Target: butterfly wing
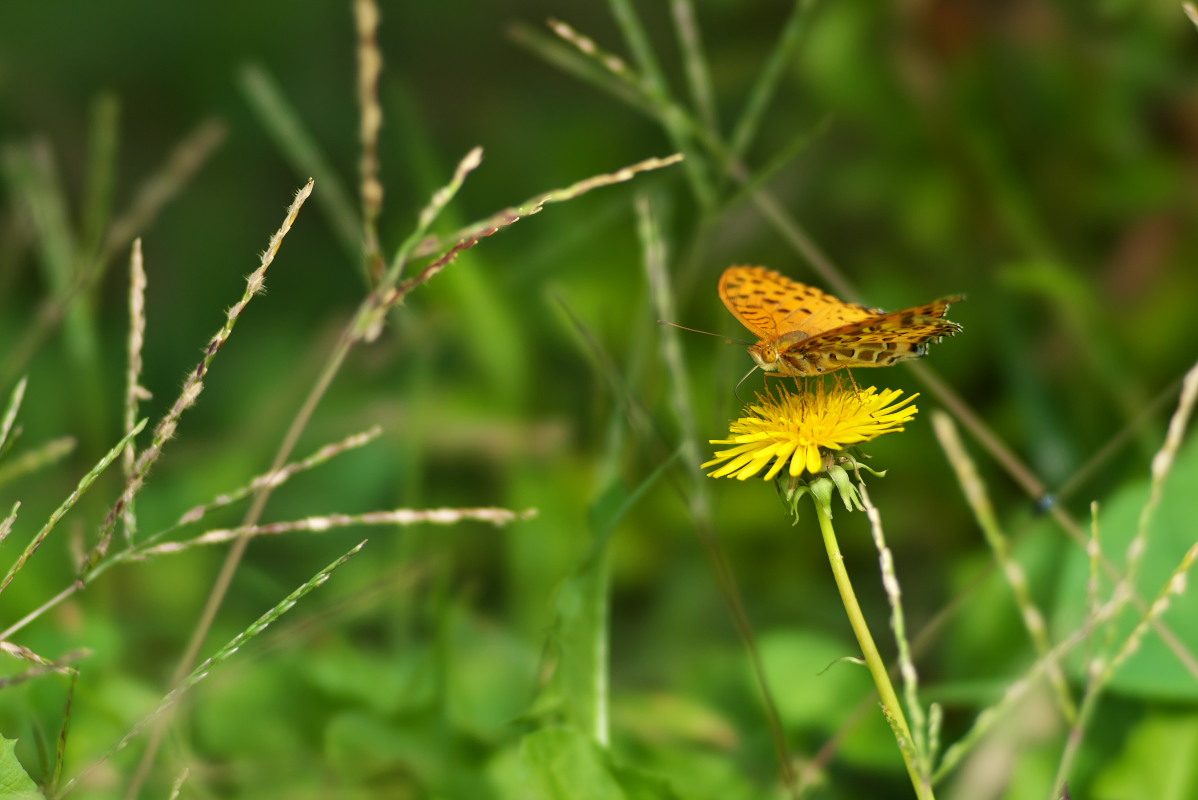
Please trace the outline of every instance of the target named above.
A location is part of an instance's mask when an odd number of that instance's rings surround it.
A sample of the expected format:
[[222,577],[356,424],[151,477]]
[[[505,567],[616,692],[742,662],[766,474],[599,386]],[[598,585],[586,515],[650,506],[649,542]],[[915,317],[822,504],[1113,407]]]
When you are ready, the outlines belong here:
[[861,305],[846,303],[813,287],[792,280],[772,270],[757,266],[731,266],[721,276],[718,287],[720,299],[737,320],[761,340],[766,341],[797,331],[808,337],[870,319],[882,312]]
[[941,337],[954,335],[962,330],[960,324],[944,319],[950,304],[963,300],[962,296],[949,296],[921,306],[880,314],[826,331],[813,337],[780,342],[778,349],[779,358],[786,364],[792,374],[807,374],[828,372],[841,368],[889,366],[900,361],[925,356],[929,342],[938,341]]

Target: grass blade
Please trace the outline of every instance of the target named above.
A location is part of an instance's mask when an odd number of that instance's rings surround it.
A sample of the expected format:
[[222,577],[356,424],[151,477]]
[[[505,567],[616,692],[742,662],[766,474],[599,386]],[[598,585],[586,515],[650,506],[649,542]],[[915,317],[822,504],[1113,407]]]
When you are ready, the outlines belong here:
[[61,520],[103,472],[120,454],[126,445],[146,425],[146,420],[142,420],[81,479],[76,488],[51,515],[43,527],[16,560],[0,582],[0,592],[4,591],[32,555],[41,545]]
[[788,67],[792,64],[813,9],[816,5],[815,0],[796,0],[790,16],[784,26],[779,38],[750,93],[732,134],[728,154],[729,163],[736,163],[742,160],[760,127],[766,108],[776,92],[780,80]]
[[362,261],[361,222],[348,192],[315,141],[307,131],[295,110],[288,102],[276,82],[262,68],[250,64],[241,71],[241,86],[249,104],[269,134],[286,156],[297,176],[304,178],[309,176],[321,186],[316,202],[321,207],[350,261],[360,265]]
[[106,92],[99,95],[92,103],[88,134],[87,170],[80,233],[80,252],[86,260],[100,253],[112,209],[119,137],[120,101],[115,95]]

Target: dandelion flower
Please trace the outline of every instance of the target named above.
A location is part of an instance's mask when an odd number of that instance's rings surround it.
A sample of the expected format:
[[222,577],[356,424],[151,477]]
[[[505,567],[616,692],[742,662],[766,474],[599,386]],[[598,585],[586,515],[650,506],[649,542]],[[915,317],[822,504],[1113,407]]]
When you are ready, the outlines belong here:
[[704,469],[722,463],[709,477],[734,477],[743,481],[757,474],[772,461],[763,479],[772,480],[789,462],[789,475],[795,479],[805,471],[813,477],[826,469],[832,451],[840,451],[846,446],[867,442],[883,434],[902,431],[902,425],[914,418],[917,408],[910,404],[918,394],[903,398],[900,390],[870,388],[861,390],[837,382],[830,389],[819,383],[814,391],[758,395],[758,402],[746,408],[747,415],[731,422],[729,439],[711,440],[711,444],[726,444],[734,447],[716,452],[714,458],[702,465]]

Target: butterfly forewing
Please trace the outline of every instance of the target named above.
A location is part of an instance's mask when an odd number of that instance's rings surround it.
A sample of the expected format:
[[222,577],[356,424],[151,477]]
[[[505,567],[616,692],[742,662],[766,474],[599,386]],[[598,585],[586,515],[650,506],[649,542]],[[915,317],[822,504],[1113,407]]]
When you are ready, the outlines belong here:
[[763,340],[770,340],[792,331],[801,331],[809,336],[873,317],[879,310],[843,302],[813,287],[792,280],[772,270],[754,266],[733,266],[724,271],[719,283],[719,294],[726,307],[746,328]]

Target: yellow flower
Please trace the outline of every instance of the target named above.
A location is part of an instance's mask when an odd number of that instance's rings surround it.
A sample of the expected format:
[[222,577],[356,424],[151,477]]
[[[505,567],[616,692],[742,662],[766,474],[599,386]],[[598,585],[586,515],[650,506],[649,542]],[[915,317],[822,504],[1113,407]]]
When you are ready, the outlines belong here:
[[755,475],[772,460],[764,479],[773,479],[789,461],[789,476],[797,477],[805,471],[814,476],[822,472],[830,461],[826,455],[830,451],[838,451],[849,445],[866,442],[886,433],[902,431],[902,425],[913,418],[918,409],[911,404],[918,394],[901,399],[902,391],[886,389],[879,394],[874,386],[861,391],[838,382],[827,390],[821,382],[815,390],[792,394],[784,390],[775,398],[772,394],[758,395],[758,403],[747,407],[745,416],[731,423],[729,439],[709,441],[713,444],[736,445],[729,449],[716,452],[714,459],[702,464],[703,468],[726,462],[710,473],[711,477],[734,477],[743,481]]

